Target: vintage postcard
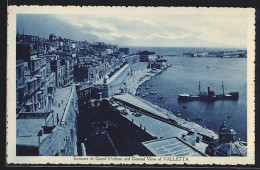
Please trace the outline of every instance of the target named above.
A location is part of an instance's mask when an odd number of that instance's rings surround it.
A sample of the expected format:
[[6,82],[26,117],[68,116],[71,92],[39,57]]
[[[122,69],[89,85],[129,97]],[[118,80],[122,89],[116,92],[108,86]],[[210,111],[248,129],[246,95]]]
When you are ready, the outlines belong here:
[[8,17],[7,96],[7,127],[6,160],[7,164],[68,164],[72,165],[144,164],[150,165],[155,164],[243,165],[255,163],[255,104],[254,100],[255,78],[255,10],[251,8],[204,8],[182,7],[110,7],[14,6],[8,6]]

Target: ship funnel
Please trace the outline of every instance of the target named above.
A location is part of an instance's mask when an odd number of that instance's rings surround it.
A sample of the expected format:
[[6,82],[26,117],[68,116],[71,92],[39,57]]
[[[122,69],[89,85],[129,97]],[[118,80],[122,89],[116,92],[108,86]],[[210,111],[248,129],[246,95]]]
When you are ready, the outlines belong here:
[[208,87],[208,95],[210,95],[210,87]]

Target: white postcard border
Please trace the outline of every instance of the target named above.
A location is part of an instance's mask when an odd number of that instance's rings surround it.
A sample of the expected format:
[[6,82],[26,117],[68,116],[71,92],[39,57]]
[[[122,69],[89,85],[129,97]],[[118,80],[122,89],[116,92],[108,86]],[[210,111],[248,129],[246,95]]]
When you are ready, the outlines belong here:
[[[59,156],[16,156],[16,110],[16,95],[15,93],[16,89],[15,85],[16,78],[15,73],[16,59],[16,50],[15,46],[16,38],[16,14],[85,14],[103,11],[105,13],[115,13],[126,12],[126,7],[77,7],[70,6],[66,7],[56,6],[8,6],[8,29],[7,36],[8,40],[7,49],[7,120],[6,124],[7,128],[6,163],[9,164],[13,163],[16,164],[79,164],[103,164],[107,165],[112,163],[115,164],[182,164],[191,164],[210,165],[214,164],[223,165],[236,165],[255,164],[255,84],[255,63],[254,65],[255,57],[255,9],[251,8],[233,8],[229,10],[231,8],[219,8],[171,7],[137,7],[127,7],[127,8],[132,10],[127,12],[135,12],[141,9],[145,14],[147,11],[152,12],[160,10],[162,16],[165,10],[172,10],[174,14],[197,14],[206,15],[209,11],[213,14],[224,15],[230,13],[245,13],[248,17],[248,24],[247,49],[248,53],[247,64],[247,115],[248,147],[247,145],[248,153],[247,157],[202,157],[185,157],[181,160],[177,160],[177,158],[171,157],[116,157],[117,159],[113,157],[109,157],[95,156],[91,157],[73,156],[67,156],[63,157]],[[154,158],[156,159],[151,161],[150,158]]]

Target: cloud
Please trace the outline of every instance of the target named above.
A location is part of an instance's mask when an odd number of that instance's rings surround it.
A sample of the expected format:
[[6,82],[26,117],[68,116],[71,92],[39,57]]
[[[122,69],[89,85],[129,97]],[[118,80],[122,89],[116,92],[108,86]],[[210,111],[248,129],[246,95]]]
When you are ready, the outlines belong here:
[[209,13],[206,15],[196,15],[164,13],[153,13],[149,14],[140,12],[123,12],[119,14],[115,12],[108,13],[105,15],[97,12],[92,14],[78,15],[18,15],[17,20],[18,30],[25,30],[32,34],[35,33],[46,36],[53,32],[59,36],[66,37],[78,40],[97,41],[103,41],[109,43],[127,46],[131,46],[135,45],[142,46],[180,46],[187,47],[191,46],[202,47],[237,47],[242,48],[246,47],[247,41],[247,19],[245,15],[241,14],[232,14],[212,15]]
[[64,38],[68,38],[76,40],[86,40],[95,41],[98,37],[92,34],[87,33],[83,34],[80,33],[81,31],[80,27],[75,26],[58,20],[56,19],[51,15],[36,15],[22,14],[18,14],[17,17],[17,32],[26,34],[37,35],[44,38],[48,38],[51,33],[57,34],[56,35]]

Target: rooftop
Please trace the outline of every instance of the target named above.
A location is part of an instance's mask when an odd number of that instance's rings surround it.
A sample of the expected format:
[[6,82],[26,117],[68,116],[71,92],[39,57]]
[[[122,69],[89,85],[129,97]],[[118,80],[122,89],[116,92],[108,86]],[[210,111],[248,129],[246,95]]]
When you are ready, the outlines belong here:
[[37,80],[37,78],[33,78],[28,80],[26,81],[30,83]]
[[45,119],[41,119],[43,118],[39,119],[17,119],[16,122],[17,131],[16,132],[16,143],[17,145],[32,146],[38,146],[38,136],[37,138],[38,133],[41,129],[45,122]]
[[40,60],[40,58],[36,57],[38,58],[33,58],[30,60],[35,61]]
[[115,95],[114,98],[125,102],[150,112],[154,114],[164,118],[169,119],[169,118],[178,122],[178,125],[180,125],[189,129],[195,128],[200,134],[210,137],[213,137],[214,139],[218,139],[218,134],[211,130],[203,127],[194,122],[190,122],[185,120],[185,119],[180,118],[173,114],[169,114],[169,112],[168,111],[153,104],[137,97],[128,94],[125,94],[121,95]]
[[211,130],[203,127],[200,125],[194,122],[190,122],[185,120],[181,118],[179,118],[174,115],[175,116],[174,121],[175,119],[178,123],[180,125],[189,129],[197,129],[197,132],[201,134],[206,136],[211,137],[214,139],[218,139],[218,134]]
[[[16,120],[16,130],[17,128],[16,137],[16,145],[38,146],[38,136],[37,136],[39,132],[45,124],[45,118],[42,116],[38,116],[34,117],[30,116],[22,116],[24,117],[19,116]],[[53,126],[53,122],[55,126],[56,124],[57,126],[57,115],[58,113],[59,121],[61,121],[64,112],[66,107],[67,102],[68,102],[72,86],[64,88],[60,89],[56,89],[54,100],[55,101],[52,107],[52,108],[54,115],[54,119],[52,118],[50,114],[46,120],[46,125],[49,126]],[[30,112],[26,113],[29,114]]]
[[234,155],[245,156],[247,155],[247,147],[239,142],[240,141],[235,141],[237,142],[231,143],[229,144],[231,149],[230,149],[228,154],[230,155]]
[[234,142],[219,144],[216,142],[215,143],[215,149],[214,153],[215,152],[217,156],[246,156],[247,154],[247,147],[243,144],[239,142],[241,141],[235,141],[237,142],[232,143]]
[[145,128],[146,132],[147,132],[153,136],[155,136],[158,138],[178,137],[179,137],[183,136],[181,135],[188,132],[184,130],[166,123],[150,117],[145,115],[137,116],[135,116],[136,112],[132,112],[128,109],[125,109],[125,111],[129,114],[125,115],[122,115],[130,121],[131,121],[138,126],[142,125],[142,128]]
[[153,140],[151,141],[143,142],[143,145],[147,148],[156,156],[206,156],[185,142],[176,137],[172,137],[174,138],[169,138]]
[[115,95],[114,98],[125,102],[135,106],[142,109],[150,112],[156,115],[160,116],[164,118],[169,118],[168,116],[162,113],[154,108],[150,106],[142,100],[138,98],[128,94],[125,94],[121,95]]
[[50,36],[55,37],[57,36],[53,33],[51,33]]

